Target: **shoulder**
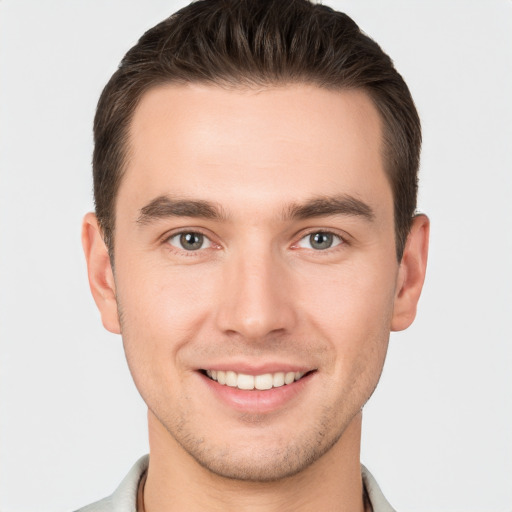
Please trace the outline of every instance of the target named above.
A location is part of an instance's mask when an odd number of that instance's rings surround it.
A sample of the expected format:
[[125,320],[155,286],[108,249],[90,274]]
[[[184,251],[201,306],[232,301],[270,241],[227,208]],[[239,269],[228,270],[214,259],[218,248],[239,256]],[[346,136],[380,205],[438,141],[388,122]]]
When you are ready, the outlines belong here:
[[380,488],[375,479],[368,469],[363,465],[361,463],[361,471],[364,488],[372,507],[373,512],[396,512],[384,496]]
[[113,494],[101,500],[79,509],[75,512],[136,512],[137,494],[138,487],[141,477],[147,469],[149,461],[149,456],[145,455],[138,460],[134,465]]

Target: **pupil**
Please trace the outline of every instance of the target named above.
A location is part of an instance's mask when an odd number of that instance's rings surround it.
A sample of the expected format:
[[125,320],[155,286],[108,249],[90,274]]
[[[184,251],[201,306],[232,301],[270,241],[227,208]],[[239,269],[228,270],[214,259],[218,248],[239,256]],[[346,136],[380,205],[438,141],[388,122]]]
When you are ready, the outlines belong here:
[[185,233],[180,236],[180,242],[183,248],[187,250],[196,250],[200,249],[203,244],[203,235],[199,233]]
[[332,246],[333,239],[333,235],[329,233],[318,232],[320,233],[315,233],[310,236],[310,243],[312,247],[316,249],[323,250],[327,249]]

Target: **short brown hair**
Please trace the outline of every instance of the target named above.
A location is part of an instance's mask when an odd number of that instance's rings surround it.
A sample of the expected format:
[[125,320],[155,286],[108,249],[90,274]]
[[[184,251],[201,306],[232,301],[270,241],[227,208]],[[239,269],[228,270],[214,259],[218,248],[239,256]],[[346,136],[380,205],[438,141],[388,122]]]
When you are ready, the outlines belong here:
[[113,252],[116,196],[126,163],[128,130],[134,111],[143,94],[150,88],[163,83],[203,83],[228,87],[256,87],[300,83],[306,83],[333,90],[363,89],[373,101],[383,121],[384,163],[393,191],[397,258],[401,258],[416,207],[417,181],[421,143],[421,130],[419,118],[408,88],[390,59],[375,42],[363,33],[351,18],[328,7],[305,0],[199,0],[187,6],[146,32],[134,47],[129,50],[101,94],[95,116],[93,168],[96,214],[111,256]]

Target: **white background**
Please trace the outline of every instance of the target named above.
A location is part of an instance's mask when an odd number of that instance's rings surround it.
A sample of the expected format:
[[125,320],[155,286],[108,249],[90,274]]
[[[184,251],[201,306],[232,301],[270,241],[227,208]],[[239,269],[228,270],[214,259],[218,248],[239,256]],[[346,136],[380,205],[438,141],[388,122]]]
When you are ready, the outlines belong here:
[[[431,215],[432,233],[428,276],[416,323],[408,331],[392,336],[387,364],[379,387],[365,412],[362,460],[371,469],[391,503],[401,511],[512,511],[512,138],[512,4],[511,0],[449,1],[350,0],[325,2],[349,13],[390,54],[411,88],[424,124],[424,147],[421,171],[420,209]],[[89,292],[80,243],[81,218],[92,206],[90,169],[93,113],[100,91],[126,51],[142,32],[186,3],[167,0],[97,0],[85,2],[61,0],[0,0],[0,510],[10,512],[71,510],[111,493],[135,460],[147,450],[145,409],[126,368],[120,338],[104,331]]]

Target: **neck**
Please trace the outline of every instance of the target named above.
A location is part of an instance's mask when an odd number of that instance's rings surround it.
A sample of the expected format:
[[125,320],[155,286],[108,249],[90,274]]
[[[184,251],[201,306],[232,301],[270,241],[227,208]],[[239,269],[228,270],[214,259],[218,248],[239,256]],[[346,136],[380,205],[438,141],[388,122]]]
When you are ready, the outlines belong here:
[[333,447],[318,460],[296,475],[272,482],[249,482],[230,479],[214,474],[201,466],[180,446],[153,415],[149,414],[150,461],[144,491],[144,512],[173,512],[185,510],[189,512],[203,511],[244,512],[274,512],[286,510],[302,511],[323,510],[360,512],[364,511],[362,483],[359,458],[361,427],[361,413],[355,416]]

